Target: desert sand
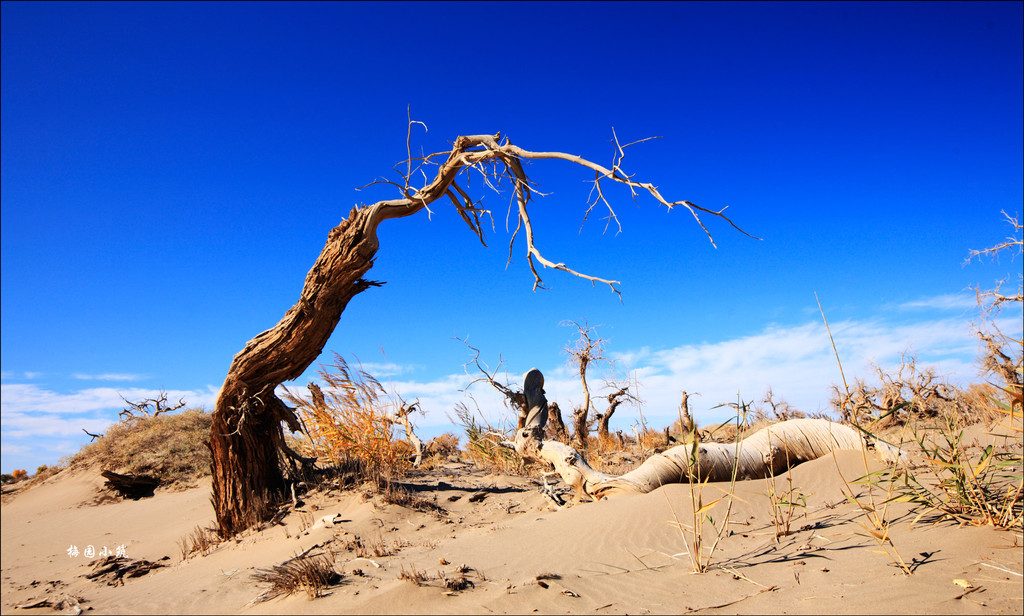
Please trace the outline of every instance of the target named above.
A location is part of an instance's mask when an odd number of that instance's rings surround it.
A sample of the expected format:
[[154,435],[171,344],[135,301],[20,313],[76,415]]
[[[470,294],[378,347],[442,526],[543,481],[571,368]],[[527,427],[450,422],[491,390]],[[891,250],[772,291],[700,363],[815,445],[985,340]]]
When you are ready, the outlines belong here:
[[[369,488],[321,489],[308,493],[280,522],[183,559],[179,542],[197,528],[214,526],[209,480],[183,491],[157,491],[153,497],[124,501],[106,491],[98,468],[66,470],[33,487],[4,496],[2,508],[2,612],[6,614],[97,613],[178,614],[501,613],[674,614],[685,613],[841,613],[1020,614],[1022,610],[1022,542],[1019,532],[966,526],[927,516],[901,502],[888,508],[893,545],[914,573],[905,575],[865,530],[866,520],[857,505],[844,499],[843,484],[865,474],[861,452],[841,452],[798,466],[791,471],[792,487],[806,497],[806,506],[793,514],[791,534],[776,539],[766,480],[738,482],[732,506],[730,532],[720,540],[705,573],[694,574],[677,521],[690,524],[692,488],[688,484],[670,485],[648,493],[554,509],[540,490],[542,478],[495,475],[455,458],[429,471],[415,472],[400,483],[441,510],[418,511],[385,502]],[[342,579],[312,600],[302,592],[257,602],[268,587],[252,576],[303,553],[330,557]],[[120,546],[129,561],[143,560],[162,565],[138,577],[115,580],[87,577],[102,557],[85,555],[86,547],[114,554]],[[704,486],[705,504],[728,492],[729,483]],[[462,590],[447,589],[445,581],[465,577]],[[725,517],[726,500],[710,511],[719,520]],[[406,578],[418,572],[427,579],[418,584]],[[776,485],[785,488],[790,478],[779,477]]]

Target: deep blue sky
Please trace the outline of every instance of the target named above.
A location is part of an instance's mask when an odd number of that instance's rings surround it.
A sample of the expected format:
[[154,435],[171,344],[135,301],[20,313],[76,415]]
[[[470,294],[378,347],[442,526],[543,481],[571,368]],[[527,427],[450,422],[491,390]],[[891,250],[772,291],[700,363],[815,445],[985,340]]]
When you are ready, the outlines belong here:
[[[290,308],[329,231],[354,205],[396,196],[384,187],[357,191],[405,157],[407,109],[430,130],[413,127],[413,148],[437,152],[458,135],[500,131],[526,150],[560,150],[610,163],[612,128],[623,142],[663,137],[628,149],[625,167],[668,197],[727,211],[757,242],[708,217],[717,250],[684,210],[667,213],[650,199],[613,195],[623,230],[618,236],[593,217],[578,234],[592,174],[559,161],[535,162],[528,171],[548,196],[533,206],[539,249],[554,261],[622,283],[623,298],[558,272],[543,272],[549,290],[533,292],[521,238],[507,269],[506,197],[480,191],[496,222],[485,250],[449,207],[384,224],[373,278],[388,283],[353,300],[327,348],[377,367],[407,397],[436,401],[423,424],[441,426],[468,352],[453,336],[468,337],[493,367],[500,357],[515,376],[536,365],[555,379],[574,331],[558,323],[585,319],[629,360],[619,366],[662,374],[665,392],[649,390],[645,414],[675,416],[667,401],[683,389],[702,391],[697,416],[724,400],[696,367],[678,374],[649,362],[688,348],[705,368],[732,341],[800,348],[794,333],[819,324],[815,291],[833,320],[848,327],[851,369],[867,374],[866,361],[892,361],[894,348],[911,348],[955,379],[971,379],[969,325],[977,316],[966,288],[1020,275],[1020,259],[962,266],[969,249],[995,245],[1010,231],[999,210],[1019,215],[1022,201],[1022,3],[351,3],[96,3],[2,3],[2,257],[3,471],[53,462],[118,416],[117,393],[139,398],[162,388],[208,406],[235,352]],[[757,398],[763,382],[748,380],[767,366],[781,371],[770,383],[784,397],[787,379],[826,388],[837,375],[810,376],[789,355],[714,372],[728,390]],[[796,404],[815,411],[828,400],[795,391]],[[869,329],[885,349],[851,339]],[[936,322],[960,330],[936,335]]]

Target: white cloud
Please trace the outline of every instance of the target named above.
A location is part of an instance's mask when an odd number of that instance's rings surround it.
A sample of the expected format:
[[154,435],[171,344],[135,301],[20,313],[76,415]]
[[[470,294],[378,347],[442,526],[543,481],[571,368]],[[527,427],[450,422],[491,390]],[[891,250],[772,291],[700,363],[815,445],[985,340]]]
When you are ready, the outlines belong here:
[[[34,384],[2,384],[0,388],[0,408],[3,414],[5,429],[9,412],[38,413],[57,415],[80,414],[115,409],[119,411],[125,407],[124,399],[136,401],[158,397],[162,394],[160,390],[141,388],[118,389],[106,387],[84,389],[66,394],[54,392]],[[182,397],[188,406],[212,405],[215,392],[209,390],[205,392],[186,390],[169,390],[165,392],[169,400],[176,401]]]
[[[609,349],[619,380],[630,377],[638,382],[644,417],[649,426],[662,427],[676,419],[681,389],[690,392],[691,409],[699,423],[726,420],[732,412],[715,406],[736,401],[739,395],[746,402],[760,400],[768,388],[799,410],[810,412],[828,409],[832,385],[843,382],[829,337],[822,322],[812,321],[797,326],[771,326],[757,334],[731,340],[666,348]],[[897,367],[904,352],[916,355],[920,367],[934,366],[939,376],[961,385],[978,379],[974,359],[979,348],[971,324],[961,317],[925,320],[909,324],[881,320],[849,320],[832,324],[832,332],[848,383],[858,376],[873,382],[872,362],[888,370]],[[35,384],[4,384],[2,390],[3,447],[5,470],[10,452],[41,450],[59,436],[70,442],[85,435],[80,430],[103,431],[124,407],[121,395],[130,401],[156,397],[160,391],[143,388],[117,389],[106,387],[87,388],[62,395]],[[385,380],[385,386],[410,402],[418,399],[425,414],[414,419],[422,437],[429,438],[447,430],[461,433],[452,410],[461,402],[495,426],[515,418],[500,395],[484,382],[469,385],[478,375],[459,373],[428,380]],[[566,417],[582,395],[578,377],[564,364],[538,367],[544,370],[548,399],[559,403]],[[174,390],[166,392],[169,400],[185,399],[188,406],[213,407],[217,390],[210,386],[206,391]],[[613,420],[613,428],[627,430],[639,420],[636,408],[623,407]],[[1005,334],[1020,336],[1021,319],[1001,316],[996,323]],[[590,380],[596,406],[603,410],[603,374],[596,370]],[[405,374],[413,368],[391,364],[364,365],[378,374]],[[523,373],[498,373],[495,378],[521,385]]]
[[80,373],[76,373],[72,375],[72,377],[79,380],[119,381],[135,381],[147,378],[143,375],[116,373],[108,373],[93,375]]
[[392,362],[382,363],[368,362],[370,363],[360,363],[359,367],[376,378],[381,379],[413,372],[416,368],[415,366],[397,364]]
[[976,295],[973,292],[969,293],[960,293],[940,295],[902,303],[897,306],[900,310],[918,310],[925,309],[956,310],[961,311],[978,307]]
[[[2,445],[3,467],[6,473],[14,465],[25,468],[55,463],[59,457],[72,453],[89,440],[82,429],[98,434],[118,420],[118,413],[126,407],[120,396],[133,401],[155,398],[161,395],[161,390],[138,388],[123,389],[103,388],[89,388],[65,394],[52,391],[35,384],[1,384],[0,389],[0,416],[2,420]],[[165,392],[169,401],[184,399],[188,407],[213,407],[217,390],[209,386],[206,391],[172,390]]]
[[[690,403],[698,422],[725,420],[732,412],[715,406],[736,402],[738,396],[747,402],[761,400],[768,388],[796,408],[808,412],[828,410],[832,384],[842,384],[842,376],[824,323],[813,322],[789,327],[770,327],[758,334],[738,339],[656,350],[646,347],[611,353],[619,380],[632,375],[638,382],[644,417],[649,425],[665,426],[676,418],[681,389],[691,393]],[[939,376],[963,385],[976,379],[977,369],[973,361],[979,347],[970,324],[958,317],[908,324],[894,324],[879,320],[839,322],[832,324],[832,332],[847,381],[860,377],[872,382],[873,363],[890,370],[898,366],[904,353],[917,356],[919,367],[935,366]],[[418,398],[427,415],[416,422],[429,432],[454,428],[448,416],[459,401],[476,408],[463,391],[473,377],[459,373],[428,382],[401,381],[391,384],[407,401]],[[581,387],[577,377],[565,364],[544,369],[548,399],[559,402],[564,414],[581,401]],[[495,422],[511,417],[502,400],[486,383],[478,383],[469,390],[487,420]],[[636,409],[623,407],[612,422],[625,430],[639,418]],[[609,393],[603,388],[603,375],[593,375],[590,380],[593,396]],[[1004,319],[1000,324],[1004,331],[1014,331],[1013,319]],[[521,383],[521,373],[509,377],[513,383]],[[500,372],[495,378],[506,379],[506,375]]]

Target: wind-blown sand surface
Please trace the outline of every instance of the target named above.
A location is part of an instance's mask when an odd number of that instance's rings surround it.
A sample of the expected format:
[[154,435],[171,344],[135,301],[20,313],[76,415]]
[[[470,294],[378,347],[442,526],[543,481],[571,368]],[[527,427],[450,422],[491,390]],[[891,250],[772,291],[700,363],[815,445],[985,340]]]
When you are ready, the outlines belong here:
[[[1022,551],[1020,533],[959,526],[947,521],[921,520],[902,502],[890,506],[893,542],[914,573],[905,576],[861,526],[866,521],[855,505],[844,500],[842,476],[851,481],[865,473],[860,452],[841,452],[792,469],[793,486],[807,497],[806,513],[798,512],[791,526],[797,531],[776,541],[765,480],[739,482],[733,504],[731,534],[722,539],[706,573],[694,574],[676,521],[691,523],[691,487],[671,484],[650,494],[586,503],[555,512],[530,478],[491,475],[458,461],[401,481],[418,495],[444,508],[445,513],[425,513],[390,504],[357,488],[311,492],[280,524],[243,536],[183,561],[178,542],[199,527],[214,525],[208,480],[186,491],[158,491],[154,497],[121,501],[109,495],[97,468],[63,472],[15,495],[5,495],[2,510],[2,613],[9,614],[54,613],[54,607],[18,607],[69,598],[60,611],[90,610],[94,613],[190,614],[217,613],[589,613],[602,614],[685,613],[1022,613]],[[266,587],[251,576],[304,552],[332,554],[342,580],[311,601],[303,592],[254,603]],[[89,545],[112,552],[123,544],[127,558],[167,565],[116,586],[84,577],[98,560],[80,553]],[[470,587],[454,593],[439,577],[455,578],[464,564]],[[707,484],[703,502],[720,497],[729,484]],[[403,573],[424,572],[428,578],[421,586],[401,577]],[[719,519],[725,514],[725,500],[710,511]],[[79,556],[69,556],[68,547],[77,545]]]

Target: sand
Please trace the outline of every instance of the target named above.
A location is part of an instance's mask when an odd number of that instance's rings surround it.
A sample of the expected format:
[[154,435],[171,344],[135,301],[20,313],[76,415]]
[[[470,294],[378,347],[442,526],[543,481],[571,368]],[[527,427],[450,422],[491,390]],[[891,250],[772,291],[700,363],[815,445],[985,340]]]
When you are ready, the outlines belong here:
[[[707,572],[695,574],[677,521],[692,525],[691,486],[669,485],[653,492],[554,510],[539,489],[540,479],[494,475],[470,464],[453,461],[401,481],[417,495],[445,509],[443,514],[387,504],[367,487],[313,491],[277,525],[246,534],[183,561],[179,542],[198,528],[214,525],[209,482],[183,491],[158,491],[154,497],[122,501],[106,492],[97,468],[64,471],[33,487],[4,497],[2,508],[2,610],[3,614],[104,613],[170,614],[527,613],[647,614],[712,613],[844,613],[1019,614],[1023,611],[1021,533],[922,518],[905,503],[893,503],[888,510],[893,544],[913,572],[905,575],[865,530],[866,519],[858,507],[844,499],[843,483],[865,474],[861,453],[841,452],[792,469],[792,486],[807,499],[791,519],[791,534],[777,538],[765,480],[739,482],[732,506],[730,532],[718,542]],[[268,587],[252,577],[303,552],[329,555],[342,579],[314,600],[302,592],[257,602]],[[85,577],[100,559],[83,554],[87,546],[113,553],[122,545],[126,558],[165,565],[115,585]],[[707,484],[703,489],[704,504],[728,491],[728,484]],[[717,521],[725,518],[726,499],[709,511]],[[463,590],[446,589],[444,580],[466,579]],[[789,477],[777,478],[777,489],[788,490]],[[419,585],[407,579],[417,572],[427,578]],[[705,527],[708,546],[713,539],[710,527]]]

